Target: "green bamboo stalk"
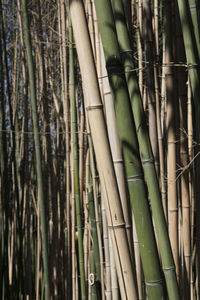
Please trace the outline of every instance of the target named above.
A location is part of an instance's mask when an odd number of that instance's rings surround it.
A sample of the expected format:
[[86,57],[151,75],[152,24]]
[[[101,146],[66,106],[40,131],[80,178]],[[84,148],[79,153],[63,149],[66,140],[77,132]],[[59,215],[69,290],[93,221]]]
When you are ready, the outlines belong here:
[[45,197],[43,189],[42,165],[41,150],[40,146],[39,131],[37,110],[36,93],[36,88],[34,72],[32,53],[30,32],[29,31],[28,15],[27,8],[27,0],[22,0],[22,7],[23,25],[25,42],[27,58],[29,78],[31,98],[32,114],[34,135],[34,139],[36,158],[36,166],[37,178],[38,192],[39,204],[41,228],[42,244],[42,254],[44,270],[45,299],[46,300],[50,300],[50,287],[49,276],[48,263],[47,240],[46,232],[45,209]]
[[189,7],[190,11],[191,19],[193,27],[195,40],[196,42],[198,53],[198,57],[200,60],[200,19],[199,8],[197,4],[197,0],[188,0]]
[[[179,290],[176,277],[175,268],[172,252],[163,210],[158,180],[156,174],[153,155],[151,147],[150,140],[146,123],[146,120],[138,85],[136,73],[132,72],[134,65],[131,53],[131,47],[125,22],[121,0],[117,0],[113,2],[116,21],[116,27],[123,61],[132,107],[139,144],[142,163],[149,193],[155,227],[158,240],[158,243],[160,250],[161,259],[167,287],[169,299],[179,299]],[[120,14],[121,18],[117,20],[116,16]]]
[[[120,60],[120,53],[115,30],[115,25],[112,13],[112,9],[109,1],[95,1],[100,32],[104,49],[107,68],[110,84],[114,97],[118,128],[122,147],[129,190],[132,205],[135,218],[137,232],[140,244],[140,248],[149,300],[150,299],[156,299],[165,298],[164,291],[162,285],[162,278],[161,273],[152,225],[147,198],[141,165],[136,134],[127,87],[124,75],[122,75],[123,71],[123,67]],[[118,19],[120,19],[122,15],[117,15]]]
[[84,267],[84,262],[83,239],[82,224],[81,205],[80,200],[79,177],[78,154],[77,132],[76,109],[75,86],[74,54],[73,43],[73,38],[71,20],[70,15],[68,19],[69,23],[69,58],[70,70],[69,68],[70,76],[70,95],[72,126],[72,141],[73,153],[74,175],[74,186],[75,196],[76,216],[78,236],[78,259],[80,276],[81,290],[81,300],[87,299],[86,288],[85,276]]

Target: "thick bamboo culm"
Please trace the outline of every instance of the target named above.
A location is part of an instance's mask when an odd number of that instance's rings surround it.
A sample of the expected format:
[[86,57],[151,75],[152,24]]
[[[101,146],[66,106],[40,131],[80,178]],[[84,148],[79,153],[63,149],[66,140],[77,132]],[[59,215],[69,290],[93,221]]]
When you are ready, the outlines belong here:
[[[200,296],[200,221],[199,182],[200,174],[199,93],[200,77],[199,65],[200,59],[200,3],[196,0],[169,1],[147,0],[66,0],[50,1],[0,0],[0,246],[0,299],[52,300],[65,299],[111,300],[128,299],[171,299],[198,300]],[[69,4],[73,12],[73,29],[69,17]],[[173,254],[176,262],[176,275]]]

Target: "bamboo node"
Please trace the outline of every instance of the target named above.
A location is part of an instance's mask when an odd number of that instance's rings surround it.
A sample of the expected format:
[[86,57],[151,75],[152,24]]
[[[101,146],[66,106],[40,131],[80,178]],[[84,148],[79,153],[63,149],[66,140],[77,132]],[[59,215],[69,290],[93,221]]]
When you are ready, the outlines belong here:
[[157,286],[162,285],[163,281],[164,280],[160,279],[152,282],[145,282],[145,285],[148,286]]
[[142,175],[139,174],[139,175],[132,176],[127,179],[127,182],[132,182],[140,180],[142,180]]
[[100,102],[100,104],[92,105],[88,105],[86,109],[89,111],[90,110],[98,109],[102,109],[102,105],[103,106]]
[[108,225],[108,228],[114,228],[115,229],[120,228],[124,228],[125,227],[125,223],[124,222],[119,224],[114,225],[116,224]]

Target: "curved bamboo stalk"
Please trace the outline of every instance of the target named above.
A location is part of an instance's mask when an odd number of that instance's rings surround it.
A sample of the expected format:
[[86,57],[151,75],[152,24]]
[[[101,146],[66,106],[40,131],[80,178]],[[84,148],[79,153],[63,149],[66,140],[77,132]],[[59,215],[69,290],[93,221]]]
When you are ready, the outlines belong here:
[[[78,56],[82,74],[86,105],[94,147],[98,165],[101,183],[105,189],[106,195],[106,209],[108,218],[112,233],[112,239],[120,284],[122,299],[136,299],[137,297],[135,285],[133,277],[133,272],[124,223],[117,186],[114,173],[105,124],[97,78],[88,31],[84,9],[82,1],[78,0],[70,0],[70,11],[75,40],[77,47]],[[104,145],[104,150],[101,149],[101,145]],[[98,127],[98,133],[95,131]]]

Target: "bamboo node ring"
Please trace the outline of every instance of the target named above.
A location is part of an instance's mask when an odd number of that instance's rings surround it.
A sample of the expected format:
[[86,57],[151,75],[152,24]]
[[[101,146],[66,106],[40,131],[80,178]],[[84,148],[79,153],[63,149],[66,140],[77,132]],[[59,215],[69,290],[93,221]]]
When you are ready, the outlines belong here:
[[87,108],[86,108],[89,112],[89,110],[98,109],[102,109],[102,105],[103,106],[100,102],[100,104],[92,105],[87,106]]

